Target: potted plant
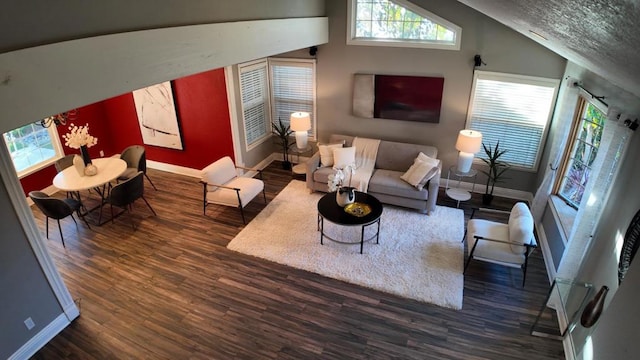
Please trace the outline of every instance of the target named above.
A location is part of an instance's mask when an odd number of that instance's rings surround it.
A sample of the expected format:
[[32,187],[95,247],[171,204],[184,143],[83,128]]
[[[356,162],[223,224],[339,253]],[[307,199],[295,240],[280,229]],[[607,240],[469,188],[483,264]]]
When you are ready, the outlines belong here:
[[482,159],[482,161],[486,163],[489,169],[487,171],[481,170],[487,176],[487,180],[485,194],[483,194],[483,205],[490,205],[493,199],[493,193],[495,185],[504,179],[503,175],[509,168],[508,164],[499,160],[500,157],[507,152],[507,149],[501,150],[499,149],[499,140],[496,144],[495,148],[487,147],[483,142],[483,147],[488,159]]
[[279,118],[278,123],[272,123],[272,133],[277,137],[279,142],[282,147],[283,151],[283,161],[282,165],[283,169],[287,170],[291,169],[291,164],[289,160],[289,149],[291,145],[291,140],[290,135],[293,133],[288,124],[286,126]]

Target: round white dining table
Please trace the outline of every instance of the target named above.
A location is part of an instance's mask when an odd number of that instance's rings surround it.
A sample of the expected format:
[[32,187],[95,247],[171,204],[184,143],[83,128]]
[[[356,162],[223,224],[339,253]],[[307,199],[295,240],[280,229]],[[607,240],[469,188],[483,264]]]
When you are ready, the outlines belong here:
[[92,159],[92,163],[97,167],[98,171],[96,175],[90,176],[81,176],[73,165],[58,173],[53,180],[53,185],[60,190],[73,192],[90,189],[97,188],[116,179],[127,169],[127,163],[122,159],[115,157],[101,158]]

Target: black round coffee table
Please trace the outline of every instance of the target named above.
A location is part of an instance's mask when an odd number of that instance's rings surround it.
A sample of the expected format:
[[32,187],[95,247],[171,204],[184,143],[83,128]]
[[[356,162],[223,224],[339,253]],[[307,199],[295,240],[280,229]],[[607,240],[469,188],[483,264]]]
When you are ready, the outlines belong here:
[[[325,237],[330,240],[340,243],[347,244],[355,244],[360,243],[360,253],[363,254],[363,245],[365,241],[371,241],[374,237],[379,244],[380,219],[383,209],[383,207],[379,200],[373,196],[363,192],[355,191],[355,202],[365,204],[369,206],[371,210],[369,214],[362,216],[358,216],[347,213],[344,208],[339,206],[336,201],[336,192],[326,193],[318,202],[318,230],[321,234],[320,240],[322,245]],[[335,224],[345,226],[361,226],[361,236],[358,242],[338,240],[327,235],[324,231],[324,221],[325,219]],[[376,233],[366,240],[364,238],[365,227],[373,224],[377,224]]]

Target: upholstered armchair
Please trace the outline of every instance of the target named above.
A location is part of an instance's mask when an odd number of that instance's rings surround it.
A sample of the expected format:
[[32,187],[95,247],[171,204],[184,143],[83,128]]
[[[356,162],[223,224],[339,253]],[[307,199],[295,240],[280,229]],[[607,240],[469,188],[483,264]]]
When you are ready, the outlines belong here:
[[[246,224],[243,208],[261,192],[266,204],[266,195],[264,189],[264,183],[262,179],[262,171],[258,169],[248,168],[235,165],[229,156],[225,156],[204,168],[202,171],[202,180],[199,182],[203,184],[203,214],[206,214],[206,206],[209,204],[215,204],[239,208],[243,222]],[[260,179],[238,176],[238,169],[253,171],[257,171]]]
[[468,256],[464,270],[465,273],[472,259],[484,261],[511,267],[521,268],[523,272],[522,287],[525,283],[528,259],[530,255],[537,246],[534,234],[534,222],[530,210],[524,202],[517,202],[509,212],[494,210],[487,210],[494,213],[504,213],[509,214],[508,224],[488,220],[472,218],[476,213],[475,209],[467,225],[466,235]]

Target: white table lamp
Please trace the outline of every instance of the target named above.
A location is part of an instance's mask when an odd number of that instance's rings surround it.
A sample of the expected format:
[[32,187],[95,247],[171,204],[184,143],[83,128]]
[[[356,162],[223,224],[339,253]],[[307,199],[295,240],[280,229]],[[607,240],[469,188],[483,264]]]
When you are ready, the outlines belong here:
[[466,129],[460,131],[457,140],[455,147],[459,152],[457,167],[458,172],[467,173],[471,170],[471,166],[474,158],[474,154],[480,150],[482,143],[482,134],[478,131]]
[[307,148],[308,140],[308,131],[311,127],[310,117],[309,113],[303,112],[296,112],[291,114],[290,119],[290,126],[291,130],[295,132],[296,144],[298,149],[302,150]]

